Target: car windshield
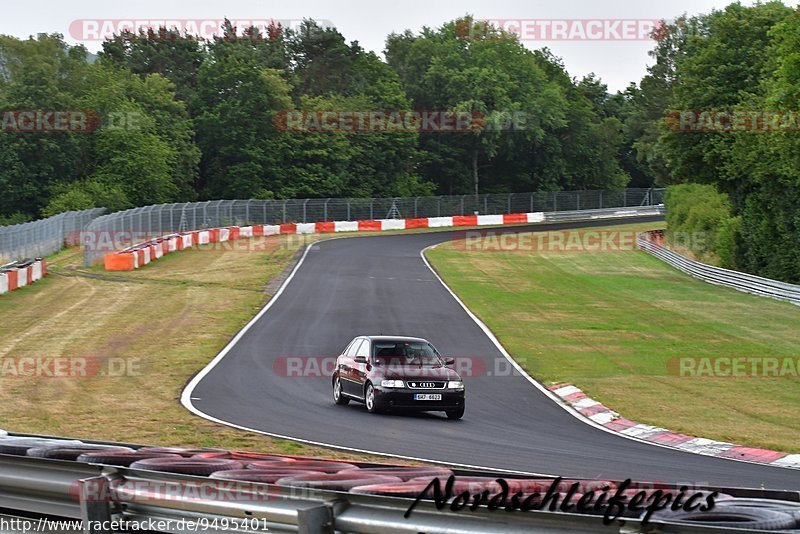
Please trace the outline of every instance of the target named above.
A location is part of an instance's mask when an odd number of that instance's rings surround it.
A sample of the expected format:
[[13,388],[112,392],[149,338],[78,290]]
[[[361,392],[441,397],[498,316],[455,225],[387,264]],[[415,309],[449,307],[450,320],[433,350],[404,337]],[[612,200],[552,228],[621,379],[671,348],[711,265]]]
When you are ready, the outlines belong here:
[[433,346],[426,342],[395,340],[382,341],[375,341],[373,344],[373,360],[378,365],[438,367],[442,366],[443,362],[439,354]]

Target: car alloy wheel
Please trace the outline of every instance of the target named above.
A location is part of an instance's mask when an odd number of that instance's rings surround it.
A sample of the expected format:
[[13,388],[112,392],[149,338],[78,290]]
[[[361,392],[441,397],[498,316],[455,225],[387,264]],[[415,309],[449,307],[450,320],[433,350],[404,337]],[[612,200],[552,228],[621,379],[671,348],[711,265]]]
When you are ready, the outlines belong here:
[[368,411],[373,412],[375,411],[375,398],[374,389],[372,384],[368,384],[366,389],[365,398],[365,403]]
[[333,390],[333,396],[334,400],[337,405],[345,405],[349,403],[349,399],[343,396],[341,381],[337,375],[334,379]]

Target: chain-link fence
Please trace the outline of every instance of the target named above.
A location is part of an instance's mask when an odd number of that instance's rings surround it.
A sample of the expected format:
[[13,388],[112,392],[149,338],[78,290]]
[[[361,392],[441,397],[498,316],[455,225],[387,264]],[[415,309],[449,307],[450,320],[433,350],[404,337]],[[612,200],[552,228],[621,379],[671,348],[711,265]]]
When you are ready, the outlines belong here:
[[85,229],[83,240],[85,264],[90,265],[105,254],[151,238],[176,232],[237,225],[272,224],[415,218],[462,215],[568,211],[621,207],[655,205],[663,203],[664,189],[623,189],[621,190],[496,194],[396,198],[345,198],[266,200],[229,200],[155,205],[132,209],[98,217]]
[[32,222],[8,226],[0,227],[0,265],[17,259],[41,257],[57,252],[66,245],[76,245],[80,243],[80,233],[91,221],[105,212],[105,208],[96,208],[88,210],[65,212],[49,218]]

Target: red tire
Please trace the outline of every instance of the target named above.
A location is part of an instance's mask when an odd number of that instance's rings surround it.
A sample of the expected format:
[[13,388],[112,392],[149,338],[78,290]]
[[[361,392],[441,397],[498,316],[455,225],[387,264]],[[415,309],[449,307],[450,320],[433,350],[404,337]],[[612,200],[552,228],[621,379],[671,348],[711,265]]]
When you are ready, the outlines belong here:
[[[217,453],[220,454],[227,454],[228,451],[220,449],[195,449],[176,447],[146,447],[138,449],[141,453],[149,453],[153,452],[158,453],[177,454],[184,457],[191,457],[203,454],[209,455]],[[215,456],[206,456],[210,458]]]
[[[327,461],[321,460],[317,461],[309,460],[302,460],[291,463],[293,469],[305,469],[315,471],[320,471],[324,473],[337,473],[346,470],[355,470],[360,469],[353,464],[343,462]],[[258,461],[247,464],[247,469],[259,469],[275,467],[275,461]]]
[[194,456],[204,458],[218,458],[238,460],[248,463],[256,462],[289,463],[295,462],[295,459],[289,457],[285,457],[262,453],[238,451],[227,451],[223,453],[201,453]]
[[288,477],[307,475],[317,476],[325,473],[305,470],[289,470],[277,469],[273,470],[269,469],[262,470],[254,469],[245,469],[243,470],[220,471],[212,474],[209,478],[225,480],[242,481],[267,484],[274,484],[277,480]]
[[427,477],[429,481],[434,477],[440,477],[445,481],[453,473],[450,469],[435,467],[405,467],[400,466],[396,467],[361,468],[362,472],[370,474],[380,475],[395,476],[404,481],[408,481],[414,479],[421,479]]
[[161,458],[153,458],[137,461],[131,464],[130,468],[143,470],[185,474],[189,475],[208,476],[215,472],[228,470],[243,469],[245,465],[237,460],[209,458]]
[[348,491],[354,487],[366,485],[403,483],[401,479],[397,477],[388,476],[363,474],[358,470],[348,470],[337,473],[332,473],[320,475],[302,475],[283,478],[276,481],[276,484],[281,486],[300,487],[319,489],[334,491]]

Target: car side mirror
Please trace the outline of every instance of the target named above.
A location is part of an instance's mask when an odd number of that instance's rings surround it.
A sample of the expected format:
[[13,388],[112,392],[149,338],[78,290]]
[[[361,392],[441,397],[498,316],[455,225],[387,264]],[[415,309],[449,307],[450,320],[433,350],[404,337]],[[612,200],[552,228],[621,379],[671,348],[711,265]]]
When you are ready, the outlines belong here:
[[354,361],[357,363],[367,363],[367,358],[364,356],[355,356]]
[[446,366],[451,366],[455,364],[455,358],[445,358],[444,361]]

